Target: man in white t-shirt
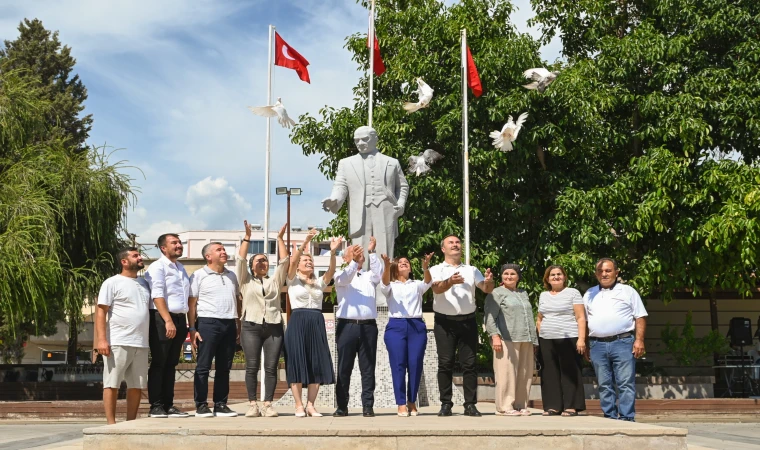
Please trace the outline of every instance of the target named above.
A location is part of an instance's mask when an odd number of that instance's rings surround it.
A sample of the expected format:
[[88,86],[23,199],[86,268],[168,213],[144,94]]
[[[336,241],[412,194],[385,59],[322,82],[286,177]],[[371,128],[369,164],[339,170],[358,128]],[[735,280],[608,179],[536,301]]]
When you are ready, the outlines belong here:
[[150,292],[148,284],[144,278],[137,276],[137,272],[144,267],[142,257],[136,248],[130,247],[118,252],[117,257],[121,266],[121,273],[105,280],[98,295],[96,320],[97,350],[103,357],[104,366],[103,379],[104,392],[103,397],[105,412],[108,424],[115,424],[116,402],[121,381],[127,381],[127,420],[135,420],[141,397],[141,390],[147,387],[149,345],[149,312]]
[[645,354],[644,338],[645,334],[647,312],[637,291],[632,287],[617,282],[619,271],[616,261],[610,258],[602,258],[597,262],[595,272],[600,285],[588,289],[583,298],[586,311],[589,336],[589,346],[587,350],[597,376],[599,388],[600,403],[605,417],[629,421],[635,421],[635,360]]
[[[239,312],[242,308],[238,281],[236,275],[225,267],[228,257],[222,242],[212,242],[203,246],[202,253],[208,264],[194,272],[190,280],[190,295],[187,314],[192,345],[197,349],[197,362],[194,377],[194,398],[196,406],[196,417],[210,417],[215,416],[234,417],[238,414],[227,406],[229,390],[229,376],[240,332]],[[215,367],[213,398],[214,405],[213,412],[208,406],[208,383],[212,360]]]
[[479,328],[476,321],[475,287],[487,294],[494,289],[493,277],[489,268],[484,276],[477,268],[462,263],[461,241],[457,236],[449,235],[442,240],[441,249],[444,255],[444,262],[430,268],[433,284],[434,299],[433,308],[435,315],[434,333],[438,356],[438,380],[441,404],[441,408],[438,415],[443,417],[452,415],[453,373],[457,348],[463,371],[463,382],[465,402],[463,414],[480,418],[481,414],[476,408],[477,398],[477,382],[476,359],[479,335]]

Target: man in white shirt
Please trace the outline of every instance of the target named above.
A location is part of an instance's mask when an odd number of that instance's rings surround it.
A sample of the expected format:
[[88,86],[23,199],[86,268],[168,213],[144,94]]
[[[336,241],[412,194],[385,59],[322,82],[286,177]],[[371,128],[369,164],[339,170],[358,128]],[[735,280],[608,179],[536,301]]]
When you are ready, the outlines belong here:
[[434,300],[433,309],[435,313],[434,333],[438,356],[438,372],[437,376],[440,392],[441,408],[438,415],[444,417],[452,415],[453,373],[457,348],[463,372],[463,382],[465,402],[463,414],[479,418],[482,414],[476,409],[477,397],[477,382],[476,359],[479,335],[479,328],[476,321],[475,287],[487,294],[494,289],[493,277],[489,268],[484,276],[477,268],[462,263],[461,241],[456,235],[448,235],[441,241],[441,249],[444,255],[444,262],[430,268],[433,284]]
[[149,337],[151,360],[148,376],[148,393],[150,405],[149,417],[188,417],[188,414],[174,407],[175,368],[179,361],[180,353],[187,334],[186,314],[188,309],[188,299],[190,291],[190,281],[183,265],[176,260],[183,255],[183,247],[178,235],[169,233],[159,236],[157,244],[163,255],[151,264],[144,277],[151,287],[150,318],[150,333]]
[[336,274],[334,278],[338,302],[336,336],[337,351],[338,355],[336,393],[337,408],[333,415],[337,417],[343,417],[348,415],[349,390],[351,373],[358,353],[362,384],[362,395],[363,417],[374,417],[375,370],[378,330],[376,322],[377,312],[375,296],[377,286],[382,280],[383,266],[375,252],[376,240],[373,235],[369,241],[368,251],[370,262],[370,271],[361,271],[364,261],[364,254],[361,245],[352,245],[344,251],[344,260],[349,263],[345,268]]
[[597,376],[601,406],[605,417],[629,421],[635,421],[635,360],[645,354],[644,338],[645,334],[647,312],[637,291],[633,287],[616,282],[620,271],[616,262],[610,258],[602,258],[597,262],[595,272],[600,285],[588,289],[583,298],[586,311],[589,336],[589,346],[587,350]]
[[[208,264],[192,274],[188,316],[192,344],[197,350],[197,362],[194,377],[194,398],[196,406],[196,417],[210,417],[214,416],[233,417],[238,415],[227,406],[229,390],[229,376],[240,331],[240,322],[238,313],[242,308],[238,281],[236,275],[225,267],[228,257],[222,242],[212,242],[203,246],[202,253]],[[208,406],[208,381],[212,360],[215,366],[214,387],[213,397],[214,407],[213,413]]]
[[105,280],[101,287],[97,300],[98,306],[95,325],[98,338],[96,348],[103,357],[104,366],[103,379],[103,400],[108,424],[115,424],[116,402],[122,379],[127,383],[127,420],[134,420],[137,414],[142,390],[147,387],[148,365],[148,343],[149,325],[148,306],[150,299],[150,292],[148,284],[143,278],[137,276],[137,272],[144,267],[142,257],[136,248],[130,247],[118,252],[117,257],[121,266],[121,273]]

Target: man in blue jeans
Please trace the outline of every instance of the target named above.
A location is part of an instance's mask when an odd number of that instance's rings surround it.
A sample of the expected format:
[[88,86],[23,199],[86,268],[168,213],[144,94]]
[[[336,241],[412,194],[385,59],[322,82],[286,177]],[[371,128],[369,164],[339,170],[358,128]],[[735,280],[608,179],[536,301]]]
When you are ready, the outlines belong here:
[[[242,309],[239,304],[239,287],[236,275],[225,267],[228,257],[223,244],[219,242],[212,242],[203,246],[202,253],[208,264],[194,273],[190,280],[190,296],[188,302],[188,319],[192,344],[197,350],[197,361],[194,379],[194,398],[196,406],[196,418],[217,416],[234,417],[238,414],[227,406],[229,390],[229,375],[240,331],[239,311]],[[212,360],[215,367],[213,398],[213,412],[208,406],[208,383]]]
[[600,402],[605,417],[635,422],[635,360],[645,354],[644,338],[645,334],[647,312],[637,291],[631,287],[617,282],[619,271],[616,261],[610,258],[602,258],[597,262],[595,273],[600,285],[588,289],[583,298],[587,316],[589,350],[590,358],[598,379]]

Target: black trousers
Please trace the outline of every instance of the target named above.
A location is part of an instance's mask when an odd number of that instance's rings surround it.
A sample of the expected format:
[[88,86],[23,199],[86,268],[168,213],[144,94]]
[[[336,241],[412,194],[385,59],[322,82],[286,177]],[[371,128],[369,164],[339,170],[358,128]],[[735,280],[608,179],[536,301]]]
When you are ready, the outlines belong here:
[[194,377],[194,399],[197,408],[202,404],[207,404],[209,371],[213,360],[215,367],[213,401],[215,406],[227,403],[229,392],[229,377],[236,346],[237,328],[235,319],[198,318],[196,328],[202,339],[198,344],[197,361]]
[[453,388],[453,373],[455,365],[455,359],[457,352],[463,372],[463,381],[465,405],[477,404],[477,382],[476,359],[478,344],[478,329],[475,314],[469,315],[465,318],[458,316],[451,316],[435,313],[434,333],[438,356],[438,368],[437,379],[439,387],[441,403],[453,406],[452,398]]
[[264,352],[265,392],[264,401],[273,401],[277,379],[277,372],[279,360],[283,345],[283,323],[271,324],[266,323],[258,324],[253,322],[243,321],[241,328],[241,344],[245,353],[246,367],[245,379],[249,402],[257,399],[257,387],[262,347]]
[[151,361],[148,373],[148,395],[151,406],[160,406],[167,409],[173,406],[175,378],[176,365],[178,364],[183,344],[187,336],[187,324],[185,314],[170,314],[176,330],[175,338],[167,339],[165,322],[157,310],[149,310],[149,345],[151,357]]
[[361,398],[363,407],[370,407],[374,406],[375,372],[378,330],[375,322],[364,324],[352,323],[339,319],[336,330],[336,338],[338,358],[337,369],[336,396],[338,407],[344,409],[348,407],[350,380],[355,360],[358,354],[362,385],[362,391]]
[[574,409],[578,411],[586,410],[584,388],[582,376],[582,355],[578,354],[576,350],[577,338],[545,339],[539,337],[540,352],[542,365],[541,384],[543,407],[544,411],[553,410],[560,412],[569,409]]

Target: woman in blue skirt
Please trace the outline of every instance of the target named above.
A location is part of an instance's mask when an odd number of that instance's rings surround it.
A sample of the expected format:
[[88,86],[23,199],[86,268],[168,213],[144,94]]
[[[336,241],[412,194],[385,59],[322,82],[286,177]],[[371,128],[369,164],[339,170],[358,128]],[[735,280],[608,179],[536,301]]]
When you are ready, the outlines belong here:
[[[322,311],[323,290],[332,280],[336,267],[336,251],[342,242],[342,238],[332,238],[330,248],[330,265],[328,270],[321,278],[314,275],[314,264],[311,255],[303,255],[304,250],[316,234],[317,230],[312,230],[292,257],[287,282],[292,314],[285,333],[286,371],[287,383],[291,388],[296,404],[295,417],[321,417],[314,406],[320,384],[334,384],[335,376],[327,339],[324,317]],[[307,402],[305,408],[302,399],[302,387],[307,384]]]
[[[418,416],[416,401],[422,374],[424,356],[427,343],[427,329],[422,317],[422,304],[423,294],[430,288],[432,279],[428,267],[433,253],[429,253],[423,261],[424,280],[420,281],[412,279],[411,266],[409,258],[399,257],[392,262],[387,255],[382,255],[385,265],[382,281],[380,288],[386,297],[389,311],[389,321],[384,334],[384,341],[388,351],[395,396],[398,407],[398,417]],[[408,374],[408,387],[406,380]]]

